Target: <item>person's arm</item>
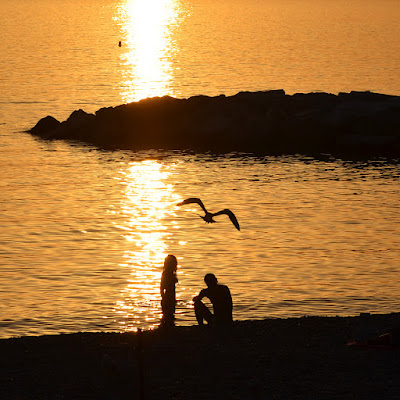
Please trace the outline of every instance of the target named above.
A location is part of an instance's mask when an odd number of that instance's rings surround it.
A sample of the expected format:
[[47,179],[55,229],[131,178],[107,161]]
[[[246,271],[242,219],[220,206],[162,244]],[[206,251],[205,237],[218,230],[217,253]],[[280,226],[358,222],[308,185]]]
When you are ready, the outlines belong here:
[[165,278],[164,274],[162,274],[160,288],[160,292],[161,296],[163,296],[165,292]]
[[195,296],[193,299],[193,301],[199,301],[203,299],[204,297],[208,297],[207,294],[207,293],[206,289],[202,289],[199,294],[200,295]]

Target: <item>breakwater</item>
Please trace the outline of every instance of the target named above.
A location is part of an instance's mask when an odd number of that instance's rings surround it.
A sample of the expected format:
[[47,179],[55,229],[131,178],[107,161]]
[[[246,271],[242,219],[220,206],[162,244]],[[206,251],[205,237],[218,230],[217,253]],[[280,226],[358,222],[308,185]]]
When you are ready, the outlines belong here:
[[125,149],[138,150],[157,149],[223,153],[235,151],[269,155],[292,154],[296,153],[313,154],[329,153],[335,155],[364,156],[388,156],[396,158],[400,156],[400,97],[369,92],[356,92],[332,94],[322,92],[288,95],[282,90],[255,92],[241,92],[232,96],[194,96],[187,99],[180,99],[167,96],[150,98],[114,107],[101,108],[93,114],[80,110],[74,111],[66,121],[61,122],[50,116],[43,118],[27,132],[44,139],[53,140],[57,139],[79,141],[106,149]]

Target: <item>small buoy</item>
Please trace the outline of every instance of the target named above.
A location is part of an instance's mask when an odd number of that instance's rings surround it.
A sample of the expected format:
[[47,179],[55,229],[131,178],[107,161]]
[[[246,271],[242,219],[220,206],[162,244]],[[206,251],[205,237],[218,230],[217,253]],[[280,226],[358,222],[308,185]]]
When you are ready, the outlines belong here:
[[120,40],[118,45],[119,45],[120,48],[122,46],[122,42]]

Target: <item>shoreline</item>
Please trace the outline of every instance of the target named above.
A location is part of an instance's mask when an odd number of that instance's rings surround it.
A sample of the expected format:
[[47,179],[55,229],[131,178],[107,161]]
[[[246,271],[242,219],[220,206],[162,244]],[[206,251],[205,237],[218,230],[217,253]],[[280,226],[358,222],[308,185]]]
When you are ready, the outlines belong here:
[[370,92],[356,92],[333,94],[323,92],[287,94],[282,90],[254,92],[240,92],[232,96],[195,96],[185,99],[174,98],[169,96],[149,98],[119,106],[102,108],[90,115],[81,109],[74,111],[66,121],[61,122],[50,116],[44,117],[33,127],[26,132],[45,140],[63,140],[88,144],[107,150],[176,150],[220,154],[240,152],[274,156],[291,154],[318,155],[328,155],[352,158],[388,157],[396,159],[400,157],[400,97]]
[[349,340],[370,338],[400,324],[400,313],[363,315],[353,317],[310,317],[245,321],[236,321],[231,328],[218,328],[191,326],[163,328],[135,333],[81,333],[0,339],[0,347],[2,352],[0,399],[108,399],[123,398],[142,399],[379,399],[396,399],[400,391],[398,376],[400,369],[400,349],[351,349],[346,344]]

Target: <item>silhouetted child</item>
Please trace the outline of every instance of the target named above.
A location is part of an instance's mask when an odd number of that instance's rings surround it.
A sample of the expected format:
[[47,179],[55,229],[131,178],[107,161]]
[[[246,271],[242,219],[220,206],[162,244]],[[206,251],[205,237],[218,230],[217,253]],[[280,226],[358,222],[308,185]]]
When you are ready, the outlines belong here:
[[161,280],[160,293],[161,291],[161,303],[163,315],[163,321],[169,323],[173,323],[174,319],[175,310],[176,304],[176,295],[175,286],[178,281],[176,274],[177,270],[177,258],[173,255],[169,255],[165,258],[164,265]]

